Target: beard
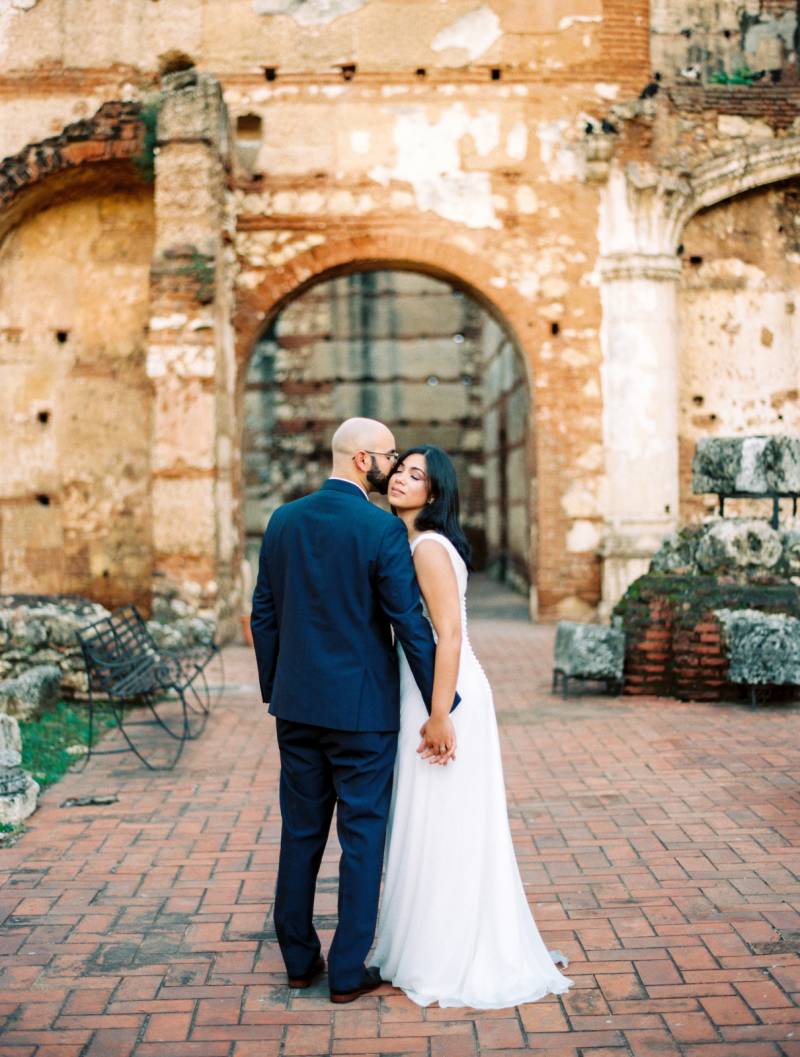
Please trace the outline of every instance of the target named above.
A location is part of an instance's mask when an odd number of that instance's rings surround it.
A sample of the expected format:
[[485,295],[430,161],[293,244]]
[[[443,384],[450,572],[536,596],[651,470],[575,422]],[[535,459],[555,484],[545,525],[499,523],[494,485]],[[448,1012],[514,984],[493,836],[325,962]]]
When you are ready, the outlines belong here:
[[381,495],[386,495],[388,491],[389,479],[390,474],[382,472],[378,467],[374,456],[372,456],[370,468],[366,475],[367,481],[372,485],[373,489]]

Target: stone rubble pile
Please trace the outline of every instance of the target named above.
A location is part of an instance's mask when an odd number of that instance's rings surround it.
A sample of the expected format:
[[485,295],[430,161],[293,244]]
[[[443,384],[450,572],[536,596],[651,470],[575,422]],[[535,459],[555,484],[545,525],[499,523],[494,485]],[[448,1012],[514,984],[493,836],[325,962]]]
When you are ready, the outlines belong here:
[[53,663],[31,667],[14,678],[0,681],[0,713],[14,716],[20,720],[25,721],[35,718],[43,711],[55,705],[60,697],[62,676],[61,669]]
[[[40,596],[0,595],[0,710],[17,714],[34,711],[46,704],[52,695],[53,667],[59,671],[60,695],[70,697],[87,690],[84,663],[77,637],[78,630],[111,615],[103,606],[75,596]],[[175,598],[158,601],[153,619],[147,623],[148,629],[159,646],[177,648],[197,645],[212,640],[215,632],[214,622],[208,618],[195,615],[189,606]]]
[[734,582],[790,582],[800,585],[800,524],[794,522],[775,530],[766,520],[745,518],[712,518],[699,525],[688,526],[667,537],[651,561],[650,572],[680,575],[703,575],[729,579]]

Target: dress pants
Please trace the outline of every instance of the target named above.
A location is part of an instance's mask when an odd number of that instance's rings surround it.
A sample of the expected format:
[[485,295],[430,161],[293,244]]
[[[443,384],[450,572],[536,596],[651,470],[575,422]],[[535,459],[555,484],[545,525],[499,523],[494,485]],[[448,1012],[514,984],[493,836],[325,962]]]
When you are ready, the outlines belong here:
[[374,939],[388,815],[397,745],[397,732],[348,732],[276,719],[281,762],[280,803],[282,818],[281,846],[274,912],[275,929],[289,976],[306,976],[322,950],[312,919],[316,881],[333,814],[337,807],[337,831],[341,849],[338,902],[338,925],[328,956],[329,986],[333,991],[349,991],[359,986],[365,969],[365,960]]

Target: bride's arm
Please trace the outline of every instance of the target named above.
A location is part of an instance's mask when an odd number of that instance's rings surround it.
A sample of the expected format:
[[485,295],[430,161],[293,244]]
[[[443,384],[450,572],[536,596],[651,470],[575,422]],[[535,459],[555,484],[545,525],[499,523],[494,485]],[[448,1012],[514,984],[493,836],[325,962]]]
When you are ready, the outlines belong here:
[[440,543],[430,540],[422,540],[415,548],[413,558],[420,589],[437,636],[433,692],[430,718],[421,729],[422,740],[418,751],[432,762],[445,763],[454,758],[456,745],[455,732],[450,713],[456,690],[461,652],[461,608],[458,584],[449,554]]

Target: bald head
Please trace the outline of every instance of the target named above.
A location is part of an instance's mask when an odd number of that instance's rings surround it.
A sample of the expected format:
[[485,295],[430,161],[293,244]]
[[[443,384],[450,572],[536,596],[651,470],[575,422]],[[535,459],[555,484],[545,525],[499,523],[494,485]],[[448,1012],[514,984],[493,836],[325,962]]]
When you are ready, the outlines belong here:
[[366,474],[379,462],[378,473],[388,473],[393,463],[383,454],[394,451],[396,441],[391,431],[382,423],[374,419],[355,417],[344,421],[334,433],[332,440],[333,470],[334,476],[343,477],[356,481],[369,490],[373,489]]
[[348,461],[359,451],[385,451],[392,450],[394,446],[394,438],[390,430],[379,421],[367,418],[354,417],[343,422],[334,433],[332,440],[332,452],[335,467],[338,460],[344,459]]

